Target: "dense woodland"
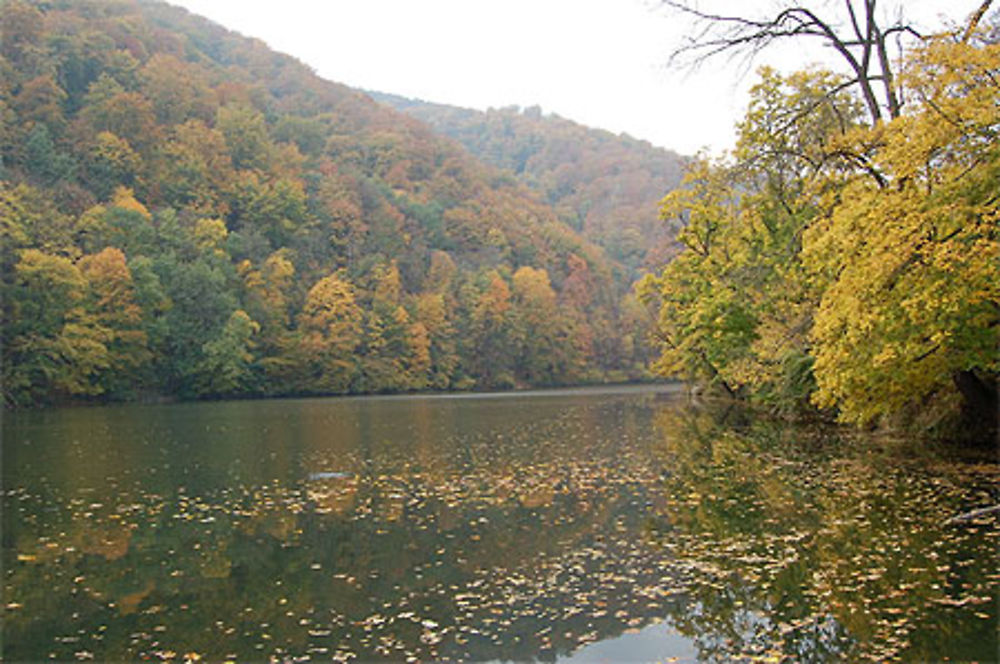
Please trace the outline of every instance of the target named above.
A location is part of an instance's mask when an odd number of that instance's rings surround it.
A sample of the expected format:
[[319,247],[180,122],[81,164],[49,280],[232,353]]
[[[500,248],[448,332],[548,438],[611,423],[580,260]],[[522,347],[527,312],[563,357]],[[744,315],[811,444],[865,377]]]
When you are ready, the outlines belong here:
[[[902,25],[879,29],[869,11],[867,33],[859,15],[852,15],[854,34],[830,45],[865,49],[859,58],[847,59],[853,70],[849,76],[814,69],[785,75],[762,70],[731,158],[718,161],[703,159],[688,171],[684,186],[664,198],[663,215],[683,219],[682,253],[642,286],[644,297],[660,309],[658,333],[663,345],[657,369],[664,374],[683,375],[787,413],[821,411],[857,425],[910,425],[928,431],[995,441],[1000,343],[1000,29],[987,1],[968,24],[916,39],[898,70],[892,71],[883,36],[907,29]],[[721,29],[705,43],[711,49],[762,43],[787,34],[817,34],[828,40],[833,31],[806,8],[781,13],[774,23],[697,14]],[[881,61],[879,73],[862,68]]]
[[515,174],[522,182],[541,193],[567,223],[605,250],[607,257],[623,265],[632,279],[649,270],[661,268],[676,253],[678,222],[673,218],[662,219],[658,213],[660,198],[679,185],[688,160],[673,152],[630,137],[585,127],[553,114],[543,114],[539,107],[491,109],[485,112],[408,99],[390,94],[372,93],[373,97],[423,121],[438,132],[455,139],[481,160]]
[[573,229],[544,199],[510,174],[479,162],[457,143],[437,136],[424,124],[343,86],[321,80],[301,63],[164,3],[123,0],[10,1],[3,3],[0,74],[3,346],[3,402],[23,406],[71,400],[363,392],[511,387],[631,379],[646,375],[648,316],[629,290],[629,274]]
[[[3,401],[17,406],[86,399],[182,398],[515,387],[643,378],[653,368],[789,414],[820,413],[862,426],[889,424],[989,439],[996,427],[1000,313],[1000,139],[1000,29],[987,1],[969,23],[929,35],[851,14],[854,35],[842,40],[807,7],[792,6],[772,23],[706,14],[688,2],[665,2],[729,32],[701,31],[710,53],[805,33],[839,44],[852,72],[762,70],[731,155],[686,161],[631,138],[588,129],[535,109],[476,112],[377,94],[378,99],[319,78],[299,62],[167,4],[134,0],[11,2],[2,5],[0,56],[3,351]],[[887,38],[910,35],[903,59],[887,57]],[[635,296],[631,281],[648,271]]]

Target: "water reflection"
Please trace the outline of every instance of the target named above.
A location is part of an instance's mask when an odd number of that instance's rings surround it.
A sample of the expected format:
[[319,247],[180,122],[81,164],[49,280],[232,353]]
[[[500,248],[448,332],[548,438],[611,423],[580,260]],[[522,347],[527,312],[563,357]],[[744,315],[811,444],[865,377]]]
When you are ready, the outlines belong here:
[[951,514],[997,500],[996,465],[901,452],[898,445],[758,421],[731,410],[692,407],[680,398],[646,388],[503,397],[307,400],[103,408],[19,413],[3,420],[5,660],[182,658],[193,652],[206,659],[463,660],[700,660],[990,659],[996,654],[997,526],[988,517],[956,527],[943,525]]

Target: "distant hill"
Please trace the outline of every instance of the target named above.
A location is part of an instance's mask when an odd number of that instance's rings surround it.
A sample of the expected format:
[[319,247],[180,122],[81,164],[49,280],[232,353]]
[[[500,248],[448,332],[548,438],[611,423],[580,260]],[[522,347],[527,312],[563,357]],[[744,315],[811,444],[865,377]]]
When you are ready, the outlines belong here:
[[[129,399],[152,393],[196,397],[528,386],[634,378],[645,374],[644,313],[622,286],[628,281],[602,251],[578,232],[607,222],[548,204],[568,200],[579,179],[574,166],[567,180],[555,177],[545,196],[410,117],[339,84],[323,80],[302,63],[195,15],[154,0],[9,0],[0,5],[0,178],[4,402],[22,405],[81,399]],[[604,207],[594,188],[590,207]],[[550,164],[544,151],[531,163]]]
[[665,225],[658,217],[659,201],[680,183],[686,158],[674,152],[628,136],[586,127],[552,114],[543,115],[539,107],[491,109],[485,112],[426,102],[378,92],[368,92],[372,97],[428,124],[437,131],[458,141],[472,153],[489,164],[513,173],[523,182],[543,195],[564,220],[589,240],[604,248],[611,258],[628,266],[633,276],[643,269],[661,267],[673,252],[671,241],[676,230]]

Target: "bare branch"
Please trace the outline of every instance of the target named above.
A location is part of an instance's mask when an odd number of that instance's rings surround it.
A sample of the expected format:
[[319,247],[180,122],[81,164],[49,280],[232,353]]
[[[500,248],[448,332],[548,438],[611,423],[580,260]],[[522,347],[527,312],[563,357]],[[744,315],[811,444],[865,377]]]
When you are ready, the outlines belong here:
[[982,19],[985,15],[992,3],[992,0],[984,0],[980,6],[972,15],[969,20],[965,31],[962,37],[962,42],[967,42],[975,32]]
[[[812,36],[834,49],[855,80],[857,89],[864,101],[873,124],[878,124],[884,116],[895,117],[900,113],[901,103],[895,84],[896,77],[886,46],[890,39],[904,37],[922,40],[924,35],[900,16],[890,26],[879,26],[876,10],[877,0],[864,0],[863,9],[855,6],[856,0],[844,0],[842,14],[828,18],[810,6],[809,0],[787,0],[786,6],[769,18],[717,12],[701,8],[694,0],[662,0],[663,5],[693,20],[698,27],[687,41],[673,51],[670,61],[677,65],[682,57],[690,56],[692,66],[698,66],[707,60],[723,54],[742,54],[748,63],[775,42]],[[879,80],[882,90],[877,94],[874,86]]]

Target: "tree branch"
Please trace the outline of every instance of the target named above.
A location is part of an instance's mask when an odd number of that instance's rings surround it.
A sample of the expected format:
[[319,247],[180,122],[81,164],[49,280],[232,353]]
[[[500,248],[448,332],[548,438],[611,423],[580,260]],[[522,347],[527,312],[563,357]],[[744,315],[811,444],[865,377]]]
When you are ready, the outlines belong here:
[[979,24],[992,4],[992,0],[984,0],[976,11],[971,16],[961,39],[962,42],[967,42],[975,32]]
[[[892,68],[893,64],[886,47],[888,39],[905,35],[917,39],[924,39],[920,32],[901,18],[885,29],[879,26],[875,9],[878,0],[865,0],[863,13],[854,6],[853,0],[844,0],[842,16],[829,21],[811,8],[806,0],[795,3],[791,1],[771,18],[761,19],[700,9],[694,0],[662,0],[663,5],[694,20],[700,27],[693,36],[671,54],[671,62],[676,64],[682,56],[692,56],[692,65],[697,66],[709,59],[724,53],[742,53],[748,62],[776,41],[804,37],[818,37],[836,51],[841,60],[850,70],[866,106],[873,125],[880,123],[884,116],[895,117],[899,115],[901,105]],[[882,91],[876,94],[874,84],[880,80]]]

